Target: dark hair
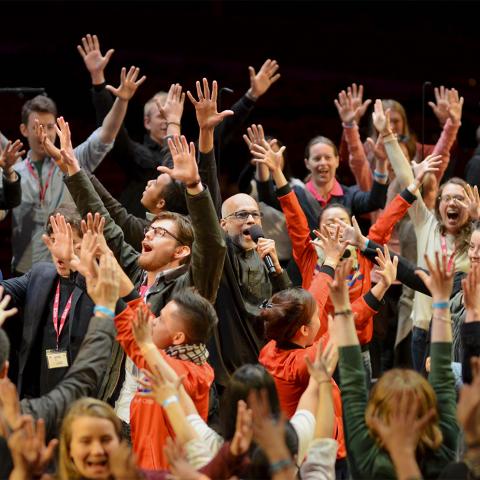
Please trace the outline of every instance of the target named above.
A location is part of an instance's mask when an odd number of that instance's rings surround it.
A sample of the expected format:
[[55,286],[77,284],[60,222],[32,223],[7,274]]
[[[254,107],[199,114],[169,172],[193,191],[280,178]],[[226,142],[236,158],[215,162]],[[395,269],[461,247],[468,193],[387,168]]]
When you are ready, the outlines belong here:
[[[189,218],[176,212],[164,211],[158,213],[152,221],[151,224],[159,220],[169,220],[173,221],[176,225],[176,235],[182,244],[191,248],[194,240],[194,235],[193,228],[191,222]],[[187,255],[189,256],[184,257],[180,263],[184,264],[189,262],[191,255]]]
[[57,109],[56,105],[53,100],[48,97],[44,95],[39,95],[24,103],[22,107],[21,114],[21,120],[23,124],[27,125],[28,123],[29,117],[32,112],[41,113],[51,113],[56,119],[57,115]]
[[331,203],[324,206],[326,207],[321,208],[319,216],[319,224],[324,213],[328,210],[333,208],[337,208],[341,209],[345,211],[350,218],[351,216],[351,210],[347,207],[346,206],[339,203]]
[[228,382],[220,401],[220,428],[222,436],[226,441],[230,441],[233,437],[235,433],[238,401],[243,399],[246,403],[250,391],[253,389],[258,391],[265,389],[268,395],[272,415],[276,416],[280,416],[280,406],[277,392],[273,378],[267,370],[260,364],[245,364],[235,370]]
[[182,215],[189,215],[185,195],[185,188],[183,184],[177,181],[172,179],[169,183],[165,185],[161,192],[160,196],[165,202],[165,210],[172,212],[178,213]]
[[309,141],[305,149],[305,158],[308,159],[310,155],[310,149],[313,145],[321,143],[324,144],[331,146],[334,152],[335,157],[339,156],[337,147],[336,146],[334,142],[328,138],[323,136],[316,136]]
[[[437,197],[435,203],[435,216],[439,223],[441,233],[444,234],[446,233],[444,225],[443,225],[439,210],[439,206],[444,188],[449,184],[459,185],[464,189],[467,185],[466,181],[458,177],[452,177],[441,185],[439,188]],[[456,237],[456,249],[461,253],[465,252],[468,249],[472,232],[472,226],[471,222],[467,220],[467,221],[461,228]]]
[[10,352],[10,342],[7,335],[4,330],[0,327],[0,369],[2,369],[6,361],[8,361]]
[[64,203],[59,206],[48,215],[48,219],[45,228],[47,234],[50,235],[53,233],[52,227],[50,223],[50,217],[55,215],[60,214],[64,216],[66,222],[70,224],[72,229],[76,231],[80,237],[83,237],[81,226],[82,217],[78,211],[75,206],[69,203]]
[[199,343],[206,343],[212,335],[214,327],[218,324],[217,314],[212,304],[198,293],[193,287],[186,288],[175,293],[171,298],[181,310],[182,317],[185,327],[185,334],[187,338],[186,343],[194,344]]
[[263,321],[265,336],[268,340],[274,340],[277,342],[282,342],[290,340],[302,325],[308,325],[316,309],[317,304],[314,298],[308,291],[301,288],[291,288],[276,293],[271,299],[268,307],[261,310],[259,318]]

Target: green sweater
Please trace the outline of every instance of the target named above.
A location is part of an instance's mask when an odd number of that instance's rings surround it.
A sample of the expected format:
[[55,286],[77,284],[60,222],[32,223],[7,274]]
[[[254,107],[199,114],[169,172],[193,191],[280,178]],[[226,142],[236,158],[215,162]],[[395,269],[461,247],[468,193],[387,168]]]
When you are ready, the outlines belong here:
[[[348,461],[352,478],[357,479],[395,479],[396,475],[392,462],[387,452],[379,447],[369,432],[365,420],[365,412],[368,401],[368,396],[362,359],[359,345],[339,348],[339,363],[345,434]],[[430,451],[419,460],[419,465],[424,479],[436,479],[447,464],[455,459],[456,446],[459,433],[456,418],[456,396],[453,376],[450,365],[451,359],[451,343],[431,343],[431,372],[429,376],[429,381],[436,393],[439,416],[439,425],[443,435],[443,443],[437,451]]]

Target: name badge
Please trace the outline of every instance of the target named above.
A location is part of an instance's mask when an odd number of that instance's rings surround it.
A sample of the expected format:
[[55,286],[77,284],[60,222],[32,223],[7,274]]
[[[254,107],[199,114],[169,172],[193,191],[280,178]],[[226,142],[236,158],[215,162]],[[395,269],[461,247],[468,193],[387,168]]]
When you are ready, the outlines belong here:
[[45,207],[44,207],[40,204],[35,204],[34,208],[33,209],[33,221],[38,224],[45,225],[47,221],[48,217],[48,214]]
[[49,369],[62,368],[68,367],[68,362],[67,351],[63,350],[47,350],[46,353],[48,367]]

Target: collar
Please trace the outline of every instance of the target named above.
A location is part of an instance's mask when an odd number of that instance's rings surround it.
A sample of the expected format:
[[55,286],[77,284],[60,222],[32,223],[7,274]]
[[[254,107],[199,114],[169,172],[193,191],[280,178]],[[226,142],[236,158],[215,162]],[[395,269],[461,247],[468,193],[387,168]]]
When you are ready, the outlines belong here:
[[328,194],[327,198],[322,197],[316,189],[315,186],[311,180],[307,182],[306,187],[311,194],[313,195],[316,200],[320,202],[323,207],[329,203],[332,196],[340,197],[344,195],[343,189],[339,182],[334,178],[334,184],[332,190]]
[[[160,272],[156,275],[155,282],[147,290],[146,294],[148,294],[149,290],[159,285],[160,282],[168,282],[174,280],[187,271],[189,266],[188,264],[184,264]],[[147,272],[144,271],[142,282],[142,287],[145,287],[147,284]]]
[[305,349],[305,347],[301,346],[290,341],[286,340],[287,341],[276,342],[276,347],[282,350],[290,350],[301,349]]
[[169,356],[175,358],[185,361],[189,361],[198,365],[202,365],[206,363],[209,356],[209,353],[207,349],[205,344],[201,343],[196,344],[192,344],[172,345],[165,349],[165,353]]

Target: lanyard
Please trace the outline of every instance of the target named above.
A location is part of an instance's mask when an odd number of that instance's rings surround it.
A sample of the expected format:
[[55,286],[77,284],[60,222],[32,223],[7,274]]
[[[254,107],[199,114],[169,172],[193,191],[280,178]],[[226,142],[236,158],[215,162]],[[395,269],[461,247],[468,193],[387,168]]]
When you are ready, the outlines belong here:
[[60,280],[57,284],[56,293],[54,298],[53,313],[53,323],[56,334],[57,346],[58,351],[59,338],[63,329],[68,315],[71,308],[72,299],[73,295],[73,291],[69,298],[60,319],[60,325],[58,321],[58,317],[60,294]]
[[[446,237],[445,235],[441,235],[441,244],[442,254],[448,257],[448,254],[446,242]],[[455,247],[448,261],[447,271],[451,271],[454,265],[454,258],[456,250],[455,251]]]
[[43,203],[53,172],[56,165],[53,162],[47,177],[47,181],[42,189],[41,180],[30,158],[28,158],[26,162],[28,169],[30,173],[37,181],[39,188],[39,198],[41,203]]

